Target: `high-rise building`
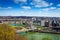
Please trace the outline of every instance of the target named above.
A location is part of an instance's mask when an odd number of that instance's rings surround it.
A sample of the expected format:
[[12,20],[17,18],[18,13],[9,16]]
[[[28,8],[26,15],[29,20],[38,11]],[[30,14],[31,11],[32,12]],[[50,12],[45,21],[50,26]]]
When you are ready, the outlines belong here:
[[45,21],[45,27],[49,27],[49,21],[47,21],[49,20]]
[[55,20],[53,20],[51,24],[52,24],[53,27],[55,27],[59,26],[59,23]]
[[41,26],[45,26],[45,21],[43,20],[41,20]]

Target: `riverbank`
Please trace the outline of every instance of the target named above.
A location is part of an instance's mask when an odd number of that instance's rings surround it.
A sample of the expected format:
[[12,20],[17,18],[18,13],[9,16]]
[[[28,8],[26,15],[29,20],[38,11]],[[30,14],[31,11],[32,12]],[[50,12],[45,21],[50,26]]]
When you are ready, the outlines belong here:
[[60,32],[58,32],[54,30],[43,30],[39,29],[41,30],[37,29],[28,29],[23,27],[20,29],[16,29],[16,31],[15,29],[16,33],[25,32],[34,32],[45,33],[57,34],[60,34]]
[[27,32],[34,32],[45,33],[57,34],[60,34],[60,32],[49,31],[39,30],[30,30]]

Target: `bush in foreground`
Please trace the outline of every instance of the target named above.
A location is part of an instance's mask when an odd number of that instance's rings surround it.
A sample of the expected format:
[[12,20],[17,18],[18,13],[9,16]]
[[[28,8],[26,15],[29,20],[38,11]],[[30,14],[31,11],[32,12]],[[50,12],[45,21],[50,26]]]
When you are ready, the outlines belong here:
[[16,28],[9,26],[6,24],[0,24],[0,40],[27,40],[22,36],[20,36],[16,34],[14,29]]

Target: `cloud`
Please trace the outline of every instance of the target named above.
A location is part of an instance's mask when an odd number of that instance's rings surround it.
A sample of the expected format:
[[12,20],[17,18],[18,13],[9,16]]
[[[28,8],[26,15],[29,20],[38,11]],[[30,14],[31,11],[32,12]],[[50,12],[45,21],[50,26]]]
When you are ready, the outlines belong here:
[[59,6],[60,6],[60,4],[56,5]]
[[59,10],[55,7],[49,7],[51,8],[47,8],[41,9],[44,11],[56,10]]
[[[39,8],[39,7],[47,7],[53,5],[53,3],[51,3],[49,4],[49,3],[47,3],[46,1],[43,0],[32,0],[32,2],[30,2],[30,5],[33,5],[33,7],[38,7]],[[23,5],[27,3],[27,0],[14,0],[15,3],[20,3],[21,5]],[[22,3],[22,4],[21,3]]]
[[42,0],[33,0],[31,4],[35,6],[36,7],[46,7],[50,5],[50,3],[49,5],[46,1]]
[[29,6],[22,6],[23,9],[28,10],[32,8]]
[[54,9],[53,10],[57,8],[55,7],[50,7],[50,9]]
[[24,3],[28,0],[14,0],[15,3],[19,3],[20,2]]
[[50,6],[54,5],[52,4],[54,3],[50,3]]
[[7,9],[12,9],[12,7],[7,7]]
[[46,8],[41,10],[45,11],[49,11],[51,9],[49,8]]
[[12,7],[8,7],[4,8],[5,7],[0,7],[0,9],[12,9]]

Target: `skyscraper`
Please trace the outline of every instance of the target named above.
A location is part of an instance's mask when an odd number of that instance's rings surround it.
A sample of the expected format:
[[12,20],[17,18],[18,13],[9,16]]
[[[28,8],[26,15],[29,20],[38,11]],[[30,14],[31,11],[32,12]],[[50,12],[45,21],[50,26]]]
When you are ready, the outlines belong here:
[[43,20],[41,20],[41,26],[45,26],[45,21]]
[[47,21],[49,20],[45,21],[45,27],[49,27],[49,21]]

